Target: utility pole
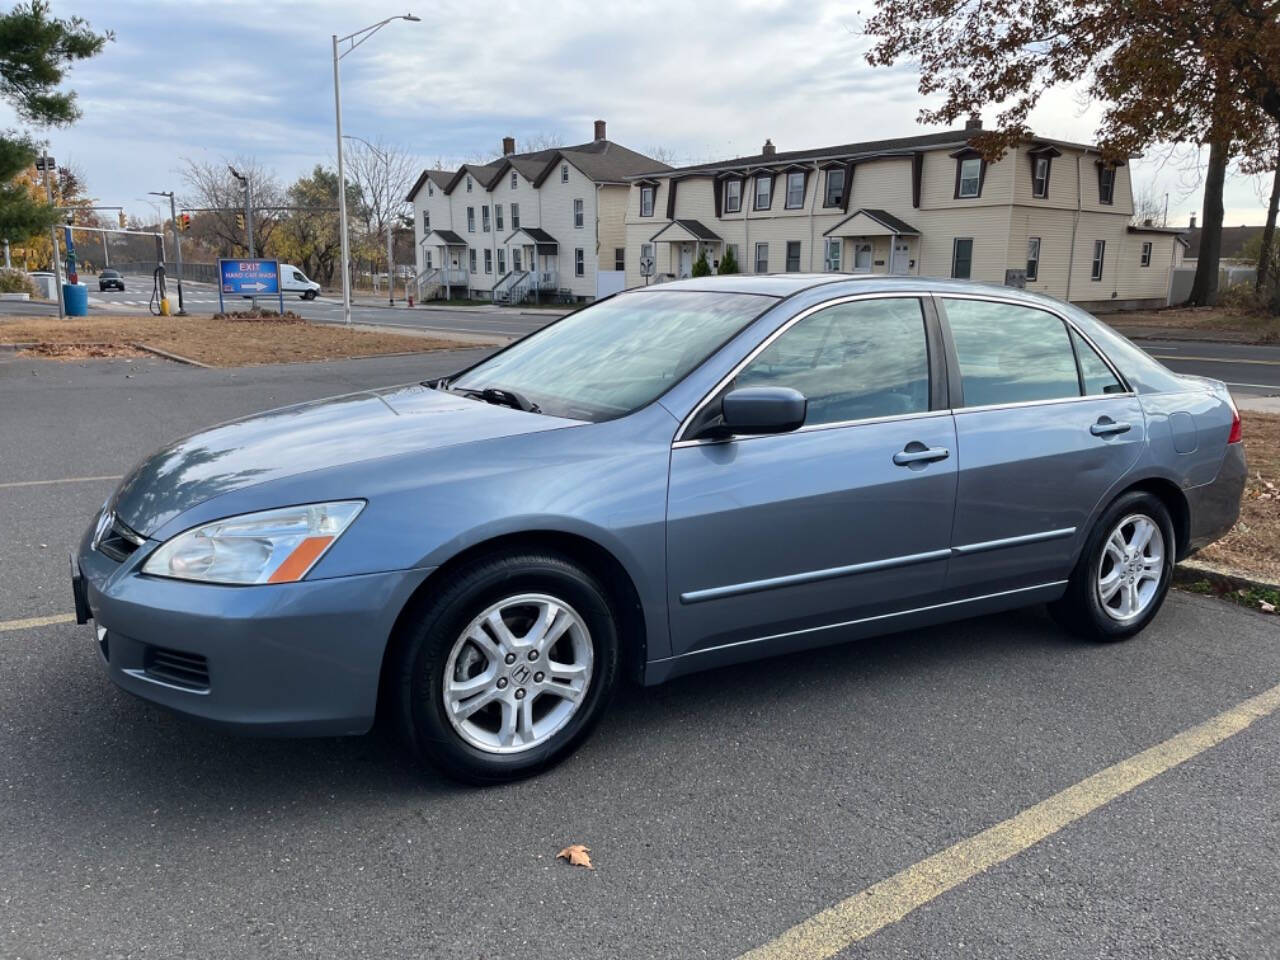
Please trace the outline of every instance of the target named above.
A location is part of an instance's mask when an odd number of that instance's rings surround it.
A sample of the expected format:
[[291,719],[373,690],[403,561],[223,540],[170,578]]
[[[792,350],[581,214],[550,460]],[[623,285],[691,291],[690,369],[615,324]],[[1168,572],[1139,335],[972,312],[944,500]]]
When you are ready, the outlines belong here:
[[[56,224],[51,230],[52,269],[54,274],[59,313],[59,318],[63,319],[66,315],[59,260],[60,255]],[[48,155],[46,146],[39,166],[44,172],[47,200],[51,208],[54,202],[51,178],[51,174],[55,167],[53,160]]]
[[[240,173],[228,163],[228,168],[234,177],[241,182],[244,194],[245,223],[248,259],[255,259],[251,197],[251,190],[248,176]],[[253,308],[257,308],[257,297],[253,296],[250,301]]]
[[[183,270],[179,228],[176,218],[176,211],[174,191],[149,191],[150,195],[167,196],[170,201],[172,223],[175,241],[175,249],[177,266],[178,316],[186,316],[183,297]],[[106,248],[106,235],[104,231],[104,255]]]

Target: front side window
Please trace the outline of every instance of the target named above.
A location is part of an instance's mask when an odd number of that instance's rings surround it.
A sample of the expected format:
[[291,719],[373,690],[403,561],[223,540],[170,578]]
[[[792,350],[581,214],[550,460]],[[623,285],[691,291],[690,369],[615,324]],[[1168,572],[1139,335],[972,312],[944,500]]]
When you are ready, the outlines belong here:
[[630,413],[660,397],[778,300],[770,296],[689,291],[663,291],[660,287],[626,293],[587,307],[527,337],[459,376],[448,387],[462,389],[505,388],[522,393],[549,415],[592,421],[609,419]]
[[728,180],[724,182],[724,213],[736,213],[740,211],[741,207],[741,196],[742,182],[739,180]]
[[760,175],[755,178],[755,210],[768,210],[771,206],[773,177],[770,175]]
[[1050,160],[1046,157],[1037,157],[1034,162],[1033,177],[1033,198],[1046,198],[1048,194],[1049,166]]
[[1141,250],[1141,258],[1140,265],[1145,268],[1150,266],[1152,258],[1152,242],[1143,242]]
[[839,207],[843,205],[843,201],[845,189],[845,170],[841,168],[832,168],[827,170],[824,200],[824,207]]
[[778,338],[739,373],[732,386],[786,386],[800,391],[808,401],[805,425],[827,424],[925,412],[929,409],[929,369],[925,322],[920,301],[913,298],[856,301],[829,307],[799,321]]
[[511,221],[513,230],[519,229],[520,225],[520,218],[519,203],[511,203]]
[[469,248],[469,264],[470,272],[475,273],[477,269],[477,253],[475,248]]
[[1036,237],[1028,238],[1027,254],[1026,277],[1027,281],[1034,281],[1038,279],[1038,267],[1040,256],[1040,238]]
[[486,248],[484,251],[484,271],[487,275],[492,273],[492,251]]
[[642,186],[640,192],[640,216],[645,217],[653,217],[655,189],[653,186]]
[[805,190],[805,175],[803,171],[792,171],[787,174],[787,188],[785,205],[786,209],[798,209],[803,207]]
[[1116,167],[1107,165],[1099,166],[1099,203],[1107,205],[1113,204]]
[[842,241],[840,238],[828,238],[826,242],[826,246],[824,259],[825,263],[825,269],[829,272],[839,272],[841,269],[841,263]]
[[1119,393],[1125,392],[1125,388],[1118,380],[1115,375],[1094,349],[1073,329],[1071,335],[1079,364],[1081,382],[1084,389],[1084,394],[1089,396]]
[[487,233],[490,232],[490,208],[486,205],[481,207],[482,219],[482,231]]
[[1066,325],[1056,316],[1043,310],[990,301],[944,298],[947,322],[951,330],[961,374],[964,406],[969,407],[1071,398],[1081,395],[1074,353]]
[[584,201],[581,199],[574,199],[573,204],[573,211],[574,227],[579,229],[584,226]]
[[788,241],[786,245],[786,264],[785,268],[787,272],[799,272],[801,259],[801,245],[799,241]]
[[980,157],[973,156],[958,160],[958,177],[956,194],[957,198],[976,198],[980,196],[982,167],[982,161]]
[[579,277],[583,277],[585,273],[585,261],[583,248],[575,248],[574,258],[575,266],[575,276]]
[[469,206],[466,211],[467,217],[467,226],[468,232],[475,232],[475,212],[474,207]]
[[561,176],[561,183],[569,183],[569,167],[567,163],[563,163],[560,170]]
[[615,271],[624,271],[625,267],[625,248],[615,248]]
[[971,275],[973,247],[973,238],[955,238],[953,245],[953,263],[951,277],[959,279],[969,279]]
[[1101,281],[1103,277],[1105,256],[1105,240],[1095,240],[1091,268],[1091,281]]
[[761,274],[769,272],[768,263],[768,243],[757,243],[755,247],[755,272]]
[[503,208],[502,204],[496,204],[494,208],[495,224],[497,231],[504,231],[504,226]]

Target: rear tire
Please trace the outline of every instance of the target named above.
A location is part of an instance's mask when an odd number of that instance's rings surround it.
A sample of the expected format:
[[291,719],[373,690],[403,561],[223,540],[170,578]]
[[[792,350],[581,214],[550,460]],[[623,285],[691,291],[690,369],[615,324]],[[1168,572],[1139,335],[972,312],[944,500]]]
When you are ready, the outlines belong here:
[[1124,640],[1142,631],[1158,613],[1170,587],[1176,550],[1174,529],[1168,510],[1156,496],[1140,491],[1132,491],[1117,498],[1100,516],[1086,543],[1063,597],[1048,606],[1056,620],[1081,636],[1100,642]]
[[523,552],[519,554],[480,557],[430,587],[430,600],[407,615],[394,648],[397,660],[389,665],[394,723],[414,755],[453,778],[470,784],[490,784],[527,777],[559,762],[585,740],[602,715],[617,683],[619,634],[607,593],[591,575],[569,560],[553,553]]

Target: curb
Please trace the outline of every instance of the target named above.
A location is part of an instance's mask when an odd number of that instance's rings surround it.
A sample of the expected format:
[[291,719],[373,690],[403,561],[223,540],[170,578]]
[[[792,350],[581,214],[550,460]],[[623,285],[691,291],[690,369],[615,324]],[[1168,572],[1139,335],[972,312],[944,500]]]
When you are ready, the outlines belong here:
[[1201,581],[1207,581],[1217,587],[1226,591],[1257,589],[1280,592],[1280,584],[1270,583],[1226,572],[1191,560],[1178,564],[1174,568],[1173,578],[1175,583],[1191,584]]
[[129,344],[130,345],[149,353],[171,361],[204,369],[214,369],[211,365],[207,364],[139,342]]

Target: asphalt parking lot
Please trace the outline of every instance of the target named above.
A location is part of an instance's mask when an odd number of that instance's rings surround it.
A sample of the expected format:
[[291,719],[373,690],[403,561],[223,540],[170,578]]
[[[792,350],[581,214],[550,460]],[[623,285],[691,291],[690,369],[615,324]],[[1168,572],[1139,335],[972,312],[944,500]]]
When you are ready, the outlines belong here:
[[[0,958],[174,957],[729,958],[763,946],[768,957],[1280,957],[1280,621],[1208,598],[1176,593],[1150,630],[1123,645],[1082,645],[1034,609],[683,678],[663,688],[624,689],[596,735],[562,767],[532,781],[476,791],[418,770],[380,737],[301,741],[237,739],[176,718],[116,690],[100,672],[87,628],[70,623],[66,554],[122,472],[160,443],[195,428],[283,403],[442,374],[470,362],[476,351],[239,370],[200,370],[152,360],[55,363],[0,353],[0,910]],[[556,862],[554,853],[575,841],[591,847],[594,872]],[[1119,765],[1137,775],[1095,775]]]

